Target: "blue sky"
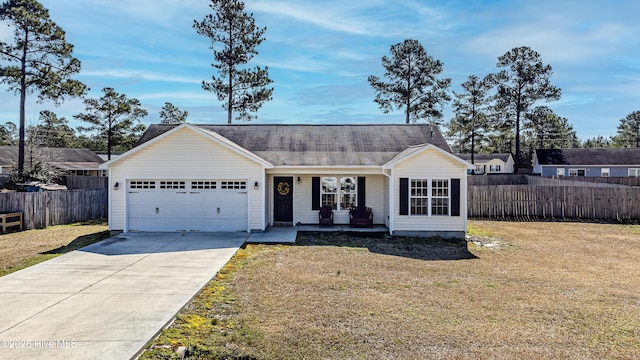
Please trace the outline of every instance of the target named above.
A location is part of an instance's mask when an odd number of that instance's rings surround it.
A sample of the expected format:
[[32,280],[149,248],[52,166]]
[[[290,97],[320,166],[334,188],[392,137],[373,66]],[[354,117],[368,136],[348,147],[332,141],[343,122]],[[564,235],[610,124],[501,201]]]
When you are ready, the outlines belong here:
[[[264,105],[253,123],[403,123],[402,110],[384,115],[373,101],[374,93],[367,81],[368,75],[382,75],[381,57],[388,54],[390,46],[409,38],[420,40],[429,55],[444,62],[443,76],[452,79],[452,90],[457,91],[469,75],[483,76],[496,70],[497,58],[515,46],[529,46],[540,53],[544,63],[553,66],[552,83],[562,89],[562,100],[548,104],[558,115],[568,118],[580,138],[614,135],[620,119],[640,108],[639,22],[640,2],[631,0],[572,1],[528,0],[401,1],[375,0],[336,1],[286,0],[266,1],[246,0],[246,9],[253,13],[258,25],[267,27],[266,41],[258,47],[259,54],[251,63],[268,67],[274,88],[273,100]],[[210,10],[208,0],[39,0],[50,12],[51,18],[66,31],[68,41],[75,45],[74,55],[82,61],[82,71],[75,77],[91,87],[89,97],[101,97],[101,88],[110,87],[140,101],[149,112],[144,124],[158,123],[161,106],[168,101],[190,113],[190,123],[226,123],[226,115],[214,94],[202,90],[200,83],[214,75],[208,39],[198,35],[192,27],[194,19],[201,20]],[[49,109],[70,120],[72,126],[80,125],[71,117],[84,109],[80,99],[70,99],[56,109],[52,103],[36,104],[36,96],[30,96],[27,106],[27,124],[36,124],[40,109]],[[0,123],[17,122],[18,96],[0,90]],[[10,34],[6,27],[0,27],[0,39],[7,41]],[[445,110],[446,120],[452,115],[448,105]]]

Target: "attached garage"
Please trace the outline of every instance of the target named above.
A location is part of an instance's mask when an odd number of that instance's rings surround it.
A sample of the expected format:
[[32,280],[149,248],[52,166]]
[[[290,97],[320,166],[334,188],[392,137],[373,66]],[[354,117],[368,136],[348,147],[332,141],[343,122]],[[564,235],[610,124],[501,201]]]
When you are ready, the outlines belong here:
[[243,180],[150,180],[132,180],[128,182],[127,197],[128,230],[133,231],[246,231],[248,224],[248,202],[247,181]]

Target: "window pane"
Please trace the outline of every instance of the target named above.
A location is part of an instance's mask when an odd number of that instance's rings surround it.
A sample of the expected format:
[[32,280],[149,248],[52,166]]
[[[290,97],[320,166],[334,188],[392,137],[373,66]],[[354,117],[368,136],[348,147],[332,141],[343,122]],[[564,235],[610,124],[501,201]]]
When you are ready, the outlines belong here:
[[424,179],[411,179],[410,199],[410,215],[428,215],[428,180]]
[[342,193],[340,199],[340,205],[341,209],[349,209],[353,207],[357,206],[356,198],[356,194],[346,194]]
[[333,177],[323,177],[322,180],[322,192],[327,193],[336,193],[337,191],[337,178]]
[[448,206],[449,202],[448,198],[432,198],[432,204],[431,213],[433,216],[440,215],[448,215]]
[[447,197],[449,196],[448,191],[448,180],[444,179],[446,180],[432,180],[432,196],[443,197]]
[[337,177],[323,177],[321,180],[322,185],[321,192],[321,206],[329,206],[333,209],[337,208]]
[[411,201],[411,214],[414,215],[426,215],[428,214],[427,210],[426,201],[422,201],[425,199],[417,198],[412,198]]
[[341,179],[341,190],[342,192],[351,193],[355,193],[356,191],[356,181],[355,177],[344,177],[342,178]]
[[321,205],[324,206],[329,206],[333,209],[336,209],[336,195],[334,194],[322,194]]

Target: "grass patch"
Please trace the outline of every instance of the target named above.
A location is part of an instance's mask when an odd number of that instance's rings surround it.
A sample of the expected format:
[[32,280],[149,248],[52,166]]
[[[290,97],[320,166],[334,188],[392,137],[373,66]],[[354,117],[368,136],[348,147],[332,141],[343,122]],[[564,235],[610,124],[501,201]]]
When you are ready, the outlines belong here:
[[30,230],[0,235],[0,277],[80,248],[110,237],[106,222],[102,220],[89,221],[65,225],[52,226],[45,229]]
[[245,347],[250,346],[263,335],[258,330],[248,327],[239,320],[240,307],[237,301],[237,296],[231,285],[237,272],[242,270],[246,263],[248,258],[264,252],[276,251],[287,247],[276,245],[247,245],[237,251],[234,256],[216,275],[177,317],[171,326],[163,331],[147,348],[141,355],[139,359],[178,359],[182,357],[175,351],[180,347],[185,347],[185,357],[195,359],[245,359],[245,354],[249,352]]
[[467,235],[473,236],[476,237],[493,237],[493,234],[488,230],[486,226],[483,227],[481,223],[471,222],[469,222],[467,228]]
[[591,359],[636,358],[640,351],[640,304],[637,260],[640,256],[640,238],[630,226],[613,224],[509,222],[471,221],[472,227],[513,244],[509,251],[483,251],[471,248],[472,259],[451,259],[427,255],[438,248],[461,247],[441,240],[397,239],[348,234],[302,234],[301,246],[247,246],[180,315],[174,324],[162,333],[143,358],[178,358],[174,351],[179,346],[190,347],[186,359],[390,359],[400,358],[511,359],[515,358],[556,359]]

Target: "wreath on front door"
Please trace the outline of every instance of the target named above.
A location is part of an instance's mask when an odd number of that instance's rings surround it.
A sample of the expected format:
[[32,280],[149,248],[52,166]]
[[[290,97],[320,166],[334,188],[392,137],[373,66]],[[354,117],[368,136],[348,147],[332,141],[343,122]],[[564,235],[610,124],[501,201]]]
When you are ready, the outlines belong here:
[[289,194],[290,190],[290,186],[288,183],[284,182],[280,182],[277,187],[278,192],[280,195],[285,196]]

